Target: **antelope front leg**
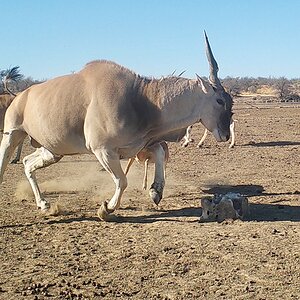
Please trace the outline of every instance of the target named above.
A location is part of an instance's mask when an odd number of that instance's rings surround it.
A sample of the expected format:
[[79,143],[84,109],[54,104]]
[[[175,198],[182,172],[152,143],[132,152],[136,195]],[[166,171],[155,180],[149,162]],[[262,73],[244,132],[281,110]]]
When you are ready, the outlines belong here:
[[231,142],[229,148],[233,148],[235,145],[235,123],[233,119],[230,125],[230,126]]
[[165,184],[164,172],[165,158],[165,152],[161,145],[159,144],[155,144],[152,149],[153,149],[154,158],[155,164],[155,174],[154,181],[149,191],[150,196],[156,205],[158,205],[162,198],[164,186]]
[[191,135],[192,125],[190,126],[186,129],[186,133],[184,137],[183,136],[183,140],[182,147],[186,147],[190,144],[189,143],[194,141],[191,137]]
[[11,162],[11,164],[17,164],[20,160],[22,150],[23,144],[23,142],[21,142],[18,146],[16,156]]
[[148,177],[147,175],[148,171],[148,167],[149,159],[146,159],[144,165],[144,174],[143,185],[143,189],[146,190],[147,188],[147,181]]
[[119,157],[116,153],[112,152],[110,153],[106,150],[95,150],[94,153],[99,161],[103,166],[110,174],[114,182],[116,187],[115,192],[112,198],[108,202],[104,201],[98,211],[98,215],[100,219],[105,221],[108,220],[108,216],[116,210],[120,205],[121,198],[123,193],[127,186],[127,180],[125,175],[122,169]]
[[202,147],[203,144],[208,134],[208,131],[205,127],[205,131],[200,141],[197,145],[198,148]]
[[127,175],[129,170],[135,159],[136,158],[131,158],[129,159],[124,171],[125,175]]

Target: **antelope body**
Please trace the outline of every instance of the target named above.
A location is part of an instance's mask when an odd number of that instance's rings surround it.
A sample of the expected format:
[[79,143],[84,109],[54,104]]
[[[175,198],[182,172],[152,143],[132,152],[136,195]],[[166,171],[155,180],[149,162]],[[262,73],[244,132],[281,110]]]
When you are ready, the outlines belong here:
[[[232,114],[232,99],[224,90],[217,76],[218,66],[213,56],[206,36],[205,36],[207,55],[210,66],[210,81],[208,82],[199,77],[195,80],[178,77],[169,77],[161,80],[151,79],[141,76],[115,63],[107,61],[95,61],[87,64],[80,72],[56,78],[31,87],[18,94],[6,112],[3,138],[0,149],[0,182],[2,182],[4,171],[15,147],[29,134],[32,145],[38,149],[23,159],[26,174],[35,196],[37,206],[46,211],[50,206],[49,202],[42,197],[35,175],[35,171],[57,162],[65,155],[93,153],[115,182],[115,191],[111,200],[103,203],[97,214],[103,220],[107,219],[109,214],[119,207],[122,195],[127,186],[127,180],[120,163],[121,158],[132,158],[144,148],[153,146],[157,160],[163,161],[165,153],[159,142],[166,141],[181,141],[188,126],[201,121],[208,130],[212,132],[218,141],[227,141],[229,137],[229,127]],[[154,202],[158,204],[162,196],[164,183],[162,176],[155,178],[150,193]],[[157,173],[163,174],[163,163]]]

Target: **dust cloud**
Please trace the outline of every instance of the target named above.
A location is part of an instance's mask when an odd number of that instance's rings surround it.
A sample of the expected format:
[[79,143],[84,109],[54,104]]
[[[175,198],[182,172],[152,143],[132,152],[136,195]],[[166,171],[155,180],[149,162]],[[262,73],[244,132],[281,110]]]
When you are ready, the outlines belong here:
[[[100,164],[96,162],[83,161],[79,162],[70,161],[66,162],[57,163],[62,170],[59,175],[59,177],[43,181],[39,178],[39,174],[42,174],[45,178],[47,175],[47,168],[37,172],[37,179],[41,192],[48,194],[71,193],[75,193],[81,191],[93,191],[99,188],[104,189],[111,189],[114,185],[110,175],[106,171],[102,170]],[[28,180],[23,180],[18,183],[15,194],[18,199],[28,199],[34,197],[30,186]]]
[[[39,177],[47,178],[47,168],[42,170],[37,171],[37,179],[41,192],[47,194],[74,193],[82,191],[87,191],[91,193],[91,197],[97,197],[97,201],[99,201],[99,197],[105,199],[111,198],[115,189],[115,185],[109,173],[105,171],[97,161],[86,161],[76,162],[72,161],[64,162],[58,163],[61,171],[59,177],[43,181]],[[128,186],[125,193],[130,195],[130,191],[139,189],[138,190],[142,191],[142,187],[144,174],[144,165],[136,162],[131,166],[127,176]],[[17,199],[33,199],[34,196],[28,180],[21,180],[17,185],[15,195]],[[154,166],[152,163],[148,169],[148,185],[147,189],[149,189],[153,181],[154,173]],[[167,182],[169,187],[179,184],[168,176],[167,177]],[[127,162],[122,160],[122,167],[125,168]]]

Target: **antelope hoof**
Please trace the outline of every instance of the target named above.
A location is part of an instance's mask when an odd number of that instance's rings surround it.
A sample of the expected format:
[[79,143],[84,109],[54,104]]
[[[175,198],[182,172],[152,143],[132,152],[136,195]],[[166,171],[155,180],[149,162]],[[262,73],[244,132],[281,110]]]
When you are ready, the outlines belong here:
[[9,163],[14,164],[16,164],[20,161],[18,159],[14,159]]
[[49,210],[50,208],[50,203],[45,201],[41,201],[40,205],[37,207],[41,209],[41,211],[45,212]]
[[152,186],[149,191],[149,194],[151,198],[157,206],[159,204],[162,198],[163,191],[162,187],[161,189],[156,188]]
[[104,201],[101,206],[98,210],[97,214],[100,219],[100,220],[104,221],[108,221],[109,220],[109,216],[112,211],[109,210],[107,206],[107,201]]

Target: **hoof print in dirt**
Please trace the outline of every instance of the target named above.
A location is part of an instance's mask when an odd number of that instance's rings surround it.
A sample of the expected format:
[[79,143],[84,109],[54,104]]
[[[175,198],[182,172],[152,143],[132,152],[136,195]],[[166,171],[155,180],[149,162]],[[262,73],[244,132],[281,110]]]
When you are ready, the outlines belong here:
[[243,220],[249,213],[248,199],[238,193],[228,193],[226,194],[216,194],[213,198],[207,199],[208,198],[201,199],[202,213],[200,217],[200,222],[211,222],[216,221],[220,223],[226,220],[234,220],[239,219]]

